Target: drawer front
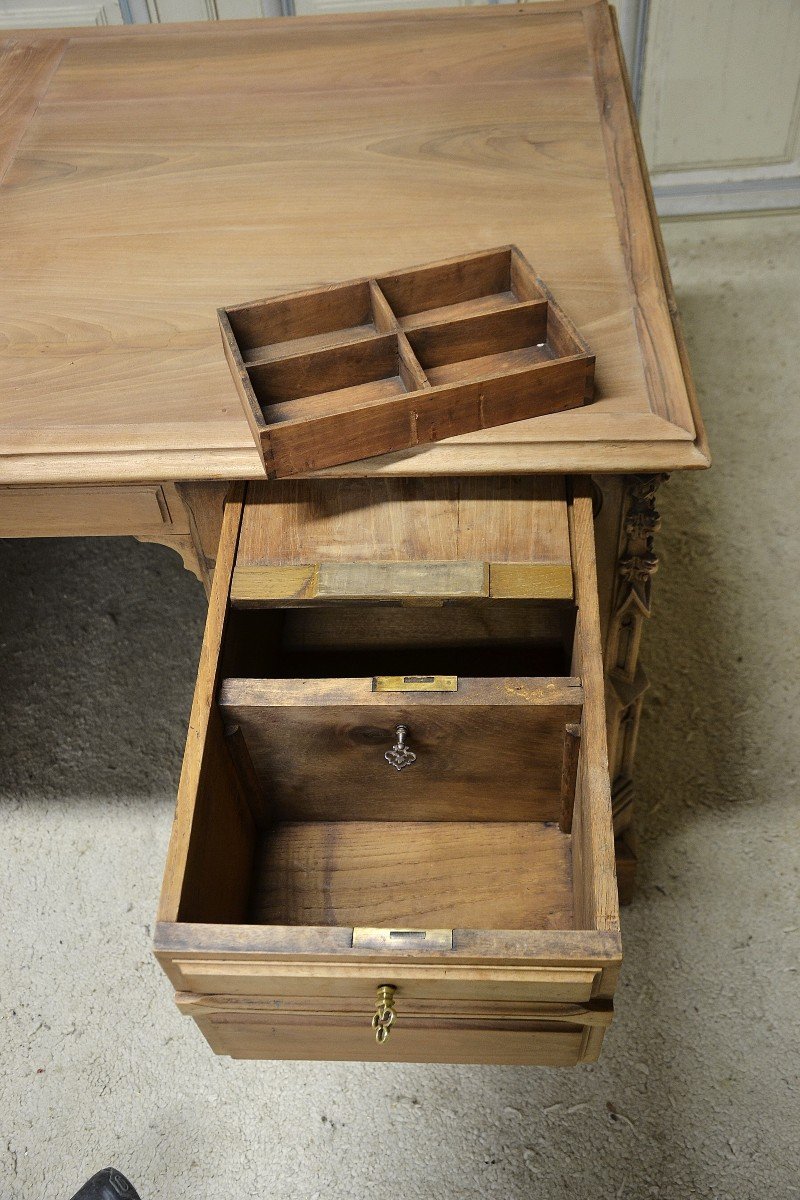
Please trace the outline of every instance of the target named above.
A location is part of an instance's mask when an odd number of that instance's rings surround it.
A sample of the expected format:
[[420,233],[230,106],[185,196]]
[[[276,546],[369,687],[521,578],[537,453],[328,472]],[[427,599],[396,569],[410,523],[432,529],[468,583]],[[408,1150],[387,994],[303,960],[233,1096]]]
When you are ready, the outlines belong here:
[[194,1018],[215,1053],[241,1059],[336,1060],[345,1061],[562,1066],[572,1066],[596,1056],[604,1031],[585,1027],[537,1021],[408,1016],[395,1024],[388,1039],[379,1046],[365,1016],[345,1013],[252,1013],[211,1009]]
[[124,486],[25,488],[0,489],[0,537],[33,537],[158,534],[171,527],[174,519],[181,521],[180,532],[188,532],[180,503],[174,500],[175,515],[169,505],[164,487],[157,484]]
[[469,820],[473,819],[557,821],[561,816],[567,727],[581,721],[582,690],[577,679],[403,677],[347,679],[226,679],[221,688],[220,706],[227,721],[240,727],[255,770],[278,820]]
[[326,963],[269,962],[183,958],[177,956],[163,963],[177,990],[204,995],[224,995],[282,1000],[309,998],[329,1003],[333,998],[350,999],[369,1008],[378,987],[388,982],[397,988],[397,1004],[427,1000],[485,1002],[588,1003],[596,992],[602,974],[600,968],[539,968],[396,963],[390,962],[352,963],[338,969]]

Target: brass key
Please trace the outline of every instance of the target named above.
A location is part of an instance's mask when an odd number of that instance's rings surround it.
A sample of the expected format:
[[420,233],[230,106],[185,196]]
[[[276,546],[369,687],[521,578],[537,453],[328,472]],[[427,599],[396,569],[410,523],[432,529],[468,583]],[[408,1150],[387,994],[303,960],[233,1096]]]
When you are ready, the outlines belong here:
[[387,1040],[396,1017],[394,1006],[395,987],[391,985],[380,985],[377,990],[376,1011],[372,1018],[372,1027],[375,1031],[378,1044],[382,1044]]

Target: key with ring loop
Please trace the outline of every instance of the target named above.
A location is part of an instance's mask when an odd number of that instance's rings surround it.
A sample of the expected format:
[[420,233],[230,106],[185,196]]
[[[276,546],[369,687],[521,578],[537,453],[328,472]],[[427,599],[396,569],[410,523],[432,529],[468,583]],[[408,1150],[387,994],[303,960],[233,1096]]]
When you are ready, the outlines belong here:
[[377,989],[376,1010],[372,1018],[371,1026],[375,1031],[377,1044],[383,1044],[387,1039],[396,1018],[396,1013],[394,1009],[394,996],[396,989],[391,985],[382,985]]

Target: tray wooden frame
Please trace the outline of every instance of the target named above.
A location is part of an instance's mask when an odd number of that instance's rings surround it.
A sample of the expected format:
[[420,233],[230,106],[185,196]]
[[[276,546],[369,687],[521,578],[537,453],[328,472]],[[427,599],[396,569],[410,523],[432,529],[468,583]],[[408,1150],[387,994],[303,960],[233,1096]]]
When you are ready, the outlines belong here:
[[585,404],[593,396],[594,354],[517,247],[510,245],[376,277],[367,277],[218,310],[224,351],[268,477],[285,478]]

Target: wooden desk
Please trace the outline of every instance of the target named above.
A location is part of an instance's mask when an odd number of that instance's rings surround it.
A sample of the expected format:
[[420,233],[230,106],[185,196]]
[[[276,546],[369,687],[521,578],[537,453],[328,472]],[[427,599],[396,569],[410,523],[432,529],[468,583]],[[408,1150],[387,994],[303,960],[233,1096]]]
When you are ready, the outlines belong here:
[[568,2],[530,6],[215,24],[13,33],[0,42],[0,445],[0,536],[123,532],[173,545],[207,583],[214,563],[225,484],[263,471],[222,353],[215,314],[218,305],[515,242],[551,287],[597,355],[597,400],[590,406],[340,468],[328,475],[593,474],[604,499],[595,528],[618,834],[623,835],[630,818],[630,770],[644,680],[637,658],[642,621],[650,612],[656,485],[667,471],[708,466],[708,450],[685,355],[610,11],[604,3]]

